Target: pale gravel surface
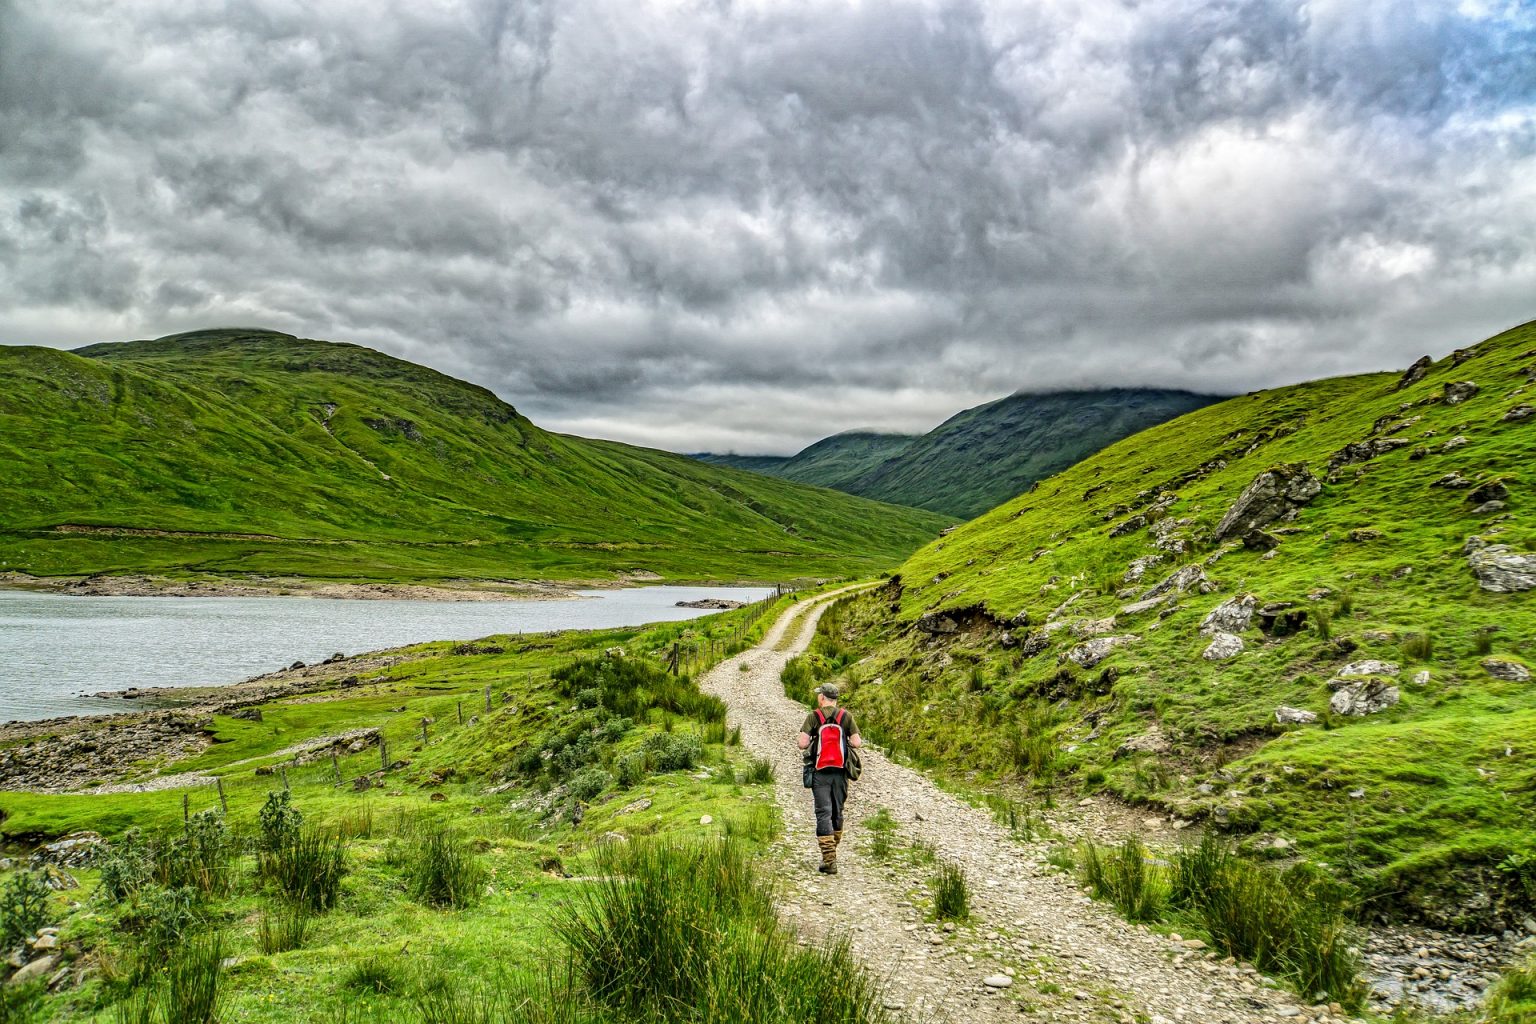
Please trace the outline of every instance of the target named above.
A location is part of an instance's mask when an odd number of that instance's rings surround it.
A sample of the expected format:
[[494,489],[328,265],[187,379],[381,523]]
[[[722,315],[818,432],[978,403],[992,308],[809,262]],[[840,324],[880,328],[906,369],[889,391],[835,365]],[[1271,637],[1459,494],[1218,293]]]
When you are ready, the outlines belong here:
[[[1328,1016],[1261,982],[1257,975],[1127,924],[1087,898],[1072,882],[1044,864],[1045,845],[1020,843],[990,815],[939,789],[930,779],[866,747],[864,777],[852,787],[837,877],[817,876],[811,800],[800,779],[800,753],[793,742],[806,711],[784,696],[779,674],[788,660],[805,649],[830,595],[796,605],[777,622],[760,645],[720,664],[700,681],[705,690],[724,698],[750,752],[771,760],[786,828],[782,845],[783,914],[809,937],[847,933],[860,960],[889,983],[890,1001],[905,1021],[1017,1021],[1022,1013],[1051,1020],[1201,1024],[1208,1022],[1295,1021]],[[902,841],[921,841],[966,870],[972,891],[972,922],[947,935],[924,920],[925,880],[931,869],[900,856],[876,863],[865,852],[859,822],[882,806],[900,823]],[[1008,990],[987,990],[982,980],[1007,968],[1018,975]],[[1076,822],[1049,822],[1065,834],[1084,831]],[[1064,819],[1078,808],[1055,812]]]

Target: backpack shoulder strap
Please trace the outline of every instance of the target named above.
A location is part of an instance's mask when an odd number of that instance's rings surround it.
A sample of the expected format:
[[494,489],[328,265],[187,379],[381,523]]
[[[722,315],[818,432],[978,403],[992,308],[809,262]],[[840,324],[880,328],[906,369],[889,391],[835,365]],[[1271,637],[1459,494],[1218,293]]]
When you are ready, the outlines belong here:
[[814,711],[819,725],[826,725],[826,718],[823,712],[819,707]]
[[844,709],[839,708],[834,717],[834,722],[841,728],[846,713]]

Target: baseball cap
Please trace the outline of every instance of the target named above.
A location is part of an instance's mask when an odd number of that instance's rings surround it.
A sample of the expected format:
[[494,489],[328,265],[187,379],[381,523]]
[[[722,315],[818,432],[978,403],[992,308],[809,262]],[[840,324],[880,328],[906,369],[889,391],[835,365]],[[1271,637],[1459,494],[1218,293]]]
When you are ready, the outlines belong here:
[[815,692],[833,700],[839,699],[839,689],[835,684],[829,683],[824,683],[816,688]]

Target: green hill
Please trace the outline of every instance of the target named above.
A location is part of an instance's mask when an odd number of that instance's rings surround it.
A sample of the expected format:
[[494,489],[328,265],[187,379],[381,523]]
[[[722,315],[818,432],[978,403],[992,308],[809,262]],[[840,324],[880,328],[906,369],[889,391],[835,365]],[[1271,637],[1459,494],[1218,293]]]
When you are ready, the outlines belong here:
[[231,577],[254,575],[397,582],[460,579],[598,580],[648,572],[671,580],[774,579],[859,573],[889,567],[948,523],[945,518],[698,462],[669,453],[545,432],[484,389],[369,349],[254,330],[217,330],[69,351],[0,345],[0,569],[42,576],[137,573]]
[[926,434],[916,436],[853,432],[831,436],[788,458],[756,456],[697,456],[702,459],[840,490],[881,501],[927,509],[964,518],[974,517],[1121,438],[1220,400],[1183,391],[1137,389],[1017,394],[961,412]]
[[1412,370],[1324,380],[1234,398],[1126,438],[915,553],[886,590],[846,606],[820,642],[814,673],[840,675],[867,731],[913,756],[987,778],[1059,779],[1233,831],[1264,856],[1309,858],[1360,886],[1370,910],[1390,910],[1453,926],[1495,927],[1522,919],[1536,897],[1536,681],[1536,520],[1531,511],[1536,428],[1536,323]]

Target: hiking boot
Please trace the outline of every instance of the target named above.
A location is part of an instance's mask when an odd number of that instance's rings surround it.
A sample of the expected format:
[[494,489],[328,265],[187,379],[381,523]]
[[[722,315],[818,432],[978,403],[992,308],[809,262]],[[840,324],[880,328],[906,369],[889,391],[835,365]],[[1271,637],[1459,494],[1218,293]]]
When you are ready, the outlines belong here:
[[833,834],[834,844],[834,849],[840,846],[843,830],[838,828]]
[[836,838],[832,836],[818,836],[817,840],[821,853],[822,859],[817,871],[824,874],[836,874]]

